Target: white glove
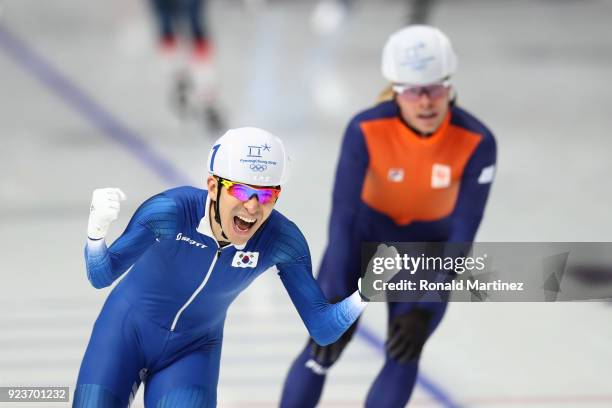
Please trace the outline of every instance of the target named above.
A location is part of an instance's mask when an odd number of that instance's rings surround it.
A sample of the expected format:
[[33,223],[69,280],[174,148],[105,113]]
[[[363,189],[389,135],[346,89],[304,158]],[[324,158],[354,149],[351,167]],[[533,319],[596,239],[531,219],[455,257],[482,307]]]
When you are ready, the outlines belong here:
[[364,274],[358,281],[358,288],[361,298],[368,301],[375,300],[380,301],[382,299],[381,295],[385,292],[382,290],[376,290],[374,287],[374,282],[378,280],[385,283],[391,280],[400,270],[394,262],[393,266],[389,269],[385,268],[377,273],[374,270],[374,258],[390,258],[394,260],[400,255],[394,246],[388,246],[383,243],[378,245],[376,253],[371,258]]
[[120,201],[127,200],[125,195],[119,188],[104,188],[97,189],[93,192],[87,231],[88,237],[95,240],[101,239],[106,236],[110,223],[118,218],[120,207]]

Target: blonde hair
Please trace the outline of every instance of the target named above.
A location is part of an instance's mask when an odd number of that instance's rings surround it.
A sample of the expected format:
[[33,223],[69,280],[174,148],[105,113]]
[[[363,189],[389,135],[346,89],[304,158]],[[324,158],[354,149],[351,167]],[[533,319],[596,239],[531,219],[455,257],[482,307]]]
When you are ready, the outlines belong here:
[[394,99],[395,92],[393,91],[392,86],[393,85],[389,84],[380,92],[377,98],[377,103],[379,103],[392,100]]

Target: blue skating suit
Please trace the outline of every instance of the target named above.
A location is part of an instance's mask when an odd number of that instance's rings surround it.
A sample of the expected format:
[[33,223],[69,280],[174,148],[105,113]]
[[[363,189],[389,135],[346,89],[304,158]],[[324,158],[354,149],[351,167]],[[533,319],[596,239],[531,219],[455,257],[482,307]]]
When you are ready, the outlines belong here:
[[145,404],[152,407],[216,407],[216,394],[224,322],[229,305],[255,278],[271,267],[275,268],[310,334],[318,343],[327,344],[335,341],[357,318],[364,307],[357,292],[338,304],[330,305],[312,275],[310,255],[306,241],[295,224],[276,211],[272,211],[267,221],[246,244],[240,247],[231,245],[220,248],[211,231],[208,210],[210,202],[206,191],[190,187],[179,187],[154,196],[140,206],[122,235],[107,249],[104,241],[88,241],[85,251],[88,277],[93,286],[101,288],[109,285],[132,265],[133,267],[111,292],[95,324],[80,370],[73,403],[75,407],[124,407],[128,405],[140,383],[145,382]]

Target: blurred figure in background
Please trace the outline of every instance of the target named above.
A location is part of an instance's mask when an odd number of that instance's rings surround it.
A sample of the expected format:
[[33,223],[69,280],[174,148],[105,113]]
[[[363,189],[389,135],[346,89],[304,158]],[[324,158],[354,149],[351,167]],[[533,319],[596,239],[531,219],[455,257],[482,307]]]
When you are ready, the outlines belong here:
[[310,17],[310,24],[314,33],[321,35],[330,34],[336,31],[340,26],[348,15],[349,11],[355,0],[320,0],[314,7]]
[[410,7],[409,8],[409,13],[407,19],[407,25],[420,24],[425,24],[430,20],[431,11],[437,0],[409,0]]
[[[391,83],[377,105],[358,114],[350,122],[345,133],[336,174],[329,230],[329,241],[317,278],[330,302],[338,301],[354,290],[360,271],[360,251],[362,242],[472,242],[481,221],[493,178],[496,159],[496,144],[492,133],[476,118],[455,104],[455,93],[450,81],[458,62],[449,40],[437,27],[414,25],[398,31],[389,38],[384,48],[382,62],[382,75]],[[409,400],[416,380],[421,351],[426,341],[438,325],[446,308],[446,302],[388,302],[388,329],[384,365],[368,392],[365,407],[404,407]],[[284,386],[280,407],[314,407],[318,403],[329,368],[336,362],[351,339],[357,322],[336,343],[323,347],[310,340],[291,367]]]
[[[355,6],[356,0],[320,0],[314,7],[310,17],[310,22],[313,32],[320,35],[331,34],[339,29]],[[407,16],[406,21],[407,25],[418,24],[424,24],[428,22],[431,12],[436,0],[406,0],[405,2],[408,6]]]
[[216,84],[213,60],[213,48],[207,25],[206,11],[207,5],[207,0],[151,0],[152,5],[158,22],[159,34],[159,47],[169,75],[173,80],[171,100],[179,115],[184,118],[194,117],[202,120],[212,133],[216,134],[225,127],[217,106],[216,97]]

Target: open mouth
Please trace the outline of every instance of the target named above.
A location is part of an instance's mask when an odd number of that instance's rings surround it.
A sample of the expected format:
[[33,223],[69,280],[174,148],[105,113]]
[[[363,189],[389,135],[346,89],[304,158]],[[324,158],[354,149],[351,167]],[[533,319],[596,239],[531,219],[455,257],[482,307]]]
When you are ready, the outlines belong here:
[[427,120],[435,118],[437,115],[437,113],[433,112],[429,113],[424,113],[418,114],[418,117],[421,119]]
[[234,216],[234,220],[233,218],[235,228],[238,232],[243,233],[247,232],[256,224],[257,220],[254,218],[250,218],[242,216]]

